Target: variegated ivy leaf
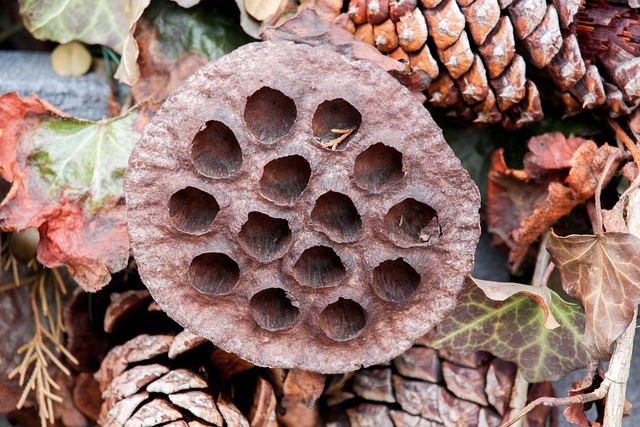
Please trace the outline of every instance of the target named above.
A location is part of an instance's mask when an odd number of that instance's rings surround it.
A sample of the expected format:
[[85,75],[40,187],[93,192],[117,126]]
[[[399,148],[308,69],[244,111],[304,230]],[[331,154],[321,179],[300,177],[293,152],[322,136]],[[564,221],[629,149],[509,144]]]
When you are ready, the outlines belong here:
[[[432,343],[436,348],[447,348],[465,354],[481,350],[490,352],[497,357],[516,363],[524,377],[530,382],[553,381],[576,369],[587,366],[589,359],[589,354],[581,343],[584,324],[584,313],[578,305],[566,303],[553,291],[517,284],[476,281],[477,285],[471,282],[463,292],[456,308],[437,328]],[[502,284],[512,296],[497,295],[498,300],[491,299],[489,295]],[[545,320],[549,314],[561,325],[553,329],[545,328]],[[548,298],[542,295],[548,292]],[[537,295],[535,299],[531,295]]]

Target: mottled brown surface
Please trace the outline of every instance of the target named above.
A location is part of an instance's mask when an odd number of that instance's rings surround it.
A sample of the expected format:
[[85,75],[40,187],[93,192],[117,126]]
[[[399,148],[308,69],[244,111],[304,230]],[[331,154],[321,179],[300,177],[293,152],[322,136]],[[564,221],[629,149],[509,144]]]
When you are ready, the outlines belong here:
[[[308,369],[326,373],[342,372],[386,361],[401,353],[453,308],[465,275],[471,271],[474,248],[479,236],[479,192],[451,151],[431,117],[410,92],[380,68],[366,61],[349,61],[328,47],[309,47],[286,42],[264,42],[243,47],[200,70],[168,99],[149,125],[131,157],[125,183],[131,241],[141,277],[161,307],[183,327],[258,365]],[[345,135],[332,131],[353,129],[335,148],[322,148]],[[203,222],[197,212],[214,221]]]

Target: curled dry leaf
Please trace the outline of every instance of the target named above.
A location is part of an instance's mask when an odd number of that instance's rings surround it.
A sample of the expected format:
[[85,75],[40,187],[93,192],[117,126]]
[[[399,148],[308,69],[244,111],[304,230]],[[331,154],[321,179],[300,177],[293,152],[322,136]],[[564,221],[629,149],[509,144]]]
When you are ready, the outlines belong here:
[[121,68],[131,69],[132,78],[122,81],[133,85],[132,92],[138,102],[143,103],[152,113],[156,111],[171,92],[186,80],[185,79],[208,61],[215,59],[243,44],[247,43],[251,40],[240,28],[236,22],[218,10],[214,5],[199,5],[188,10],[183,9],[168,1],[155,1],[148,8],[132,30],[130,38],[136,47],[135,56],[122,56]]
[[93,291],[100,289],[110,280],[110,274],[125,268],[129,253],[129,244],[127,232],[126,209],[122,201],[122,179],[131,149],[140,136],[135,128],[137,113],[133,112],[121,118],[97,122],[81,121],[71,118],[35,96],[20,98],[14,92],[0,96],[0,127],[3,131],[0,137],[0,170],[4,179],[12,183],[12,188],[1,204],[0,228],[7,231],[38,227],[40,234],[38,249],[38,260],[47,267],[66,266],[75,280],[86,290]]
[[640,302],[640,239],[631,234],[611,232],[598,235],[575,235],[559,237],[552,233],[547,244],[547,248],[562,277],[563,287],[568,294],[582,303],[585,309],[586,323],[582,342],[594,357],[603,360],[609,360],[611,345],[624,331],[631,321],[635,308]]
[[525,156],[525,170],[512,170],[507,167],[501,149],[493,154],[487,192],[487,218],[489,231],[494,235],[496,243],[505,243],[510,251],[509,257],[513,271],[517,270],[524,259],[530,244],[537,240],[540,235],[576,206],[594,196],[598,181],[609,156],[617,157],[602,185],[606,186],[613,175],[621,158],[621,151],[617,148],[605,144],[599,147],[592,141],[575,138],[565,139],[561,134],[557,133],[549,136],[533,138],[529,143],[530,153]]
[[87,43],[107,46],[119,53],[122,52],[130,23],[144,3],[148,4],[149,0],[70,0],[62,3],[43,0],[21,0],[20,5],[20,11],[26,28],[38,39],[56,41],[60,43],[65,43],[75,40]]
[[[589,359],[587,351],[581,344],[584,315],[578,305],[566,303],[551,290],[537,291],[532,286],[530,292],[523,293],[517,287],[512,295],[502,301],[496,301],[490,298],[491,290],[497,286],[485,286],[485,281],[476,280],[477,285],[470,285],[466,287],[454,312],[443,322],[438,325],[432,343],[434,347],[440,348],[445,347],[464,354],[479,350],[489,351],[497,357],[517,364],[525,378],[530,382],[549,381],[558,379],[567,373],[586,365]],[[549,312],[561,325],[551,331],[544,326],[545,311]],[[512,288],[514,284],[501,284]],[[530,296],[537,293],[535,300]],[[545,298],[543,294],[551,294]]]

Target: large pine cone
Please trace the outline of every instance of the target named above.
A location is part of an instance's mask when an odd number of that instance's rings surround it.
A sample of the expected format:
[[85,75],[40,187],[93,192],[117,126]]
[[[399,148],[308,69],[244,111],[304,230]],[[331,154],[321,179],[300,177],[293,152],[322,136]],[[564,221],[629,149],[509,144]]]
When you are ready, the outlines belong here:
[[427,93],[429,106],[447,108],[449,113],[475,122],[492,123],[502,122],[505,127],[517,127],[543,118],[540,96],[541,91],[563,106],[566,115],[576,114],[584,109],[604,108],[613,116],[630,114],[640,103],[640,18],[638,10],[620,2],[565,0],[349,0],[347,15],[337,16],[336,21],[365,42],[375,46],[382,52],[396,59],[405,61],[413,69],[424,69],[433,79]]

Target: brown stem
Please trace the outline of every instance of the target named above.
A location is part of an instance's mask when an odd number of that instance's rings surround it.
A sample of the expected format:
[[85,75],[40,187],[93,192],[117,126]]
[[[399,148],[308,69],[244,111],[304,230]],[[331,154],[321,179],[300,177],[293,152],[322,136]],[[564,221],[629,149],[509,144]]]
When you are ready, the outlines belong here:
[[631,154],[635,162],[640,170],[640,150],[627,134],[624,131],[617,122],[610,118],[607,118],[609,124],[613,129],[617,136],[625,145]]

